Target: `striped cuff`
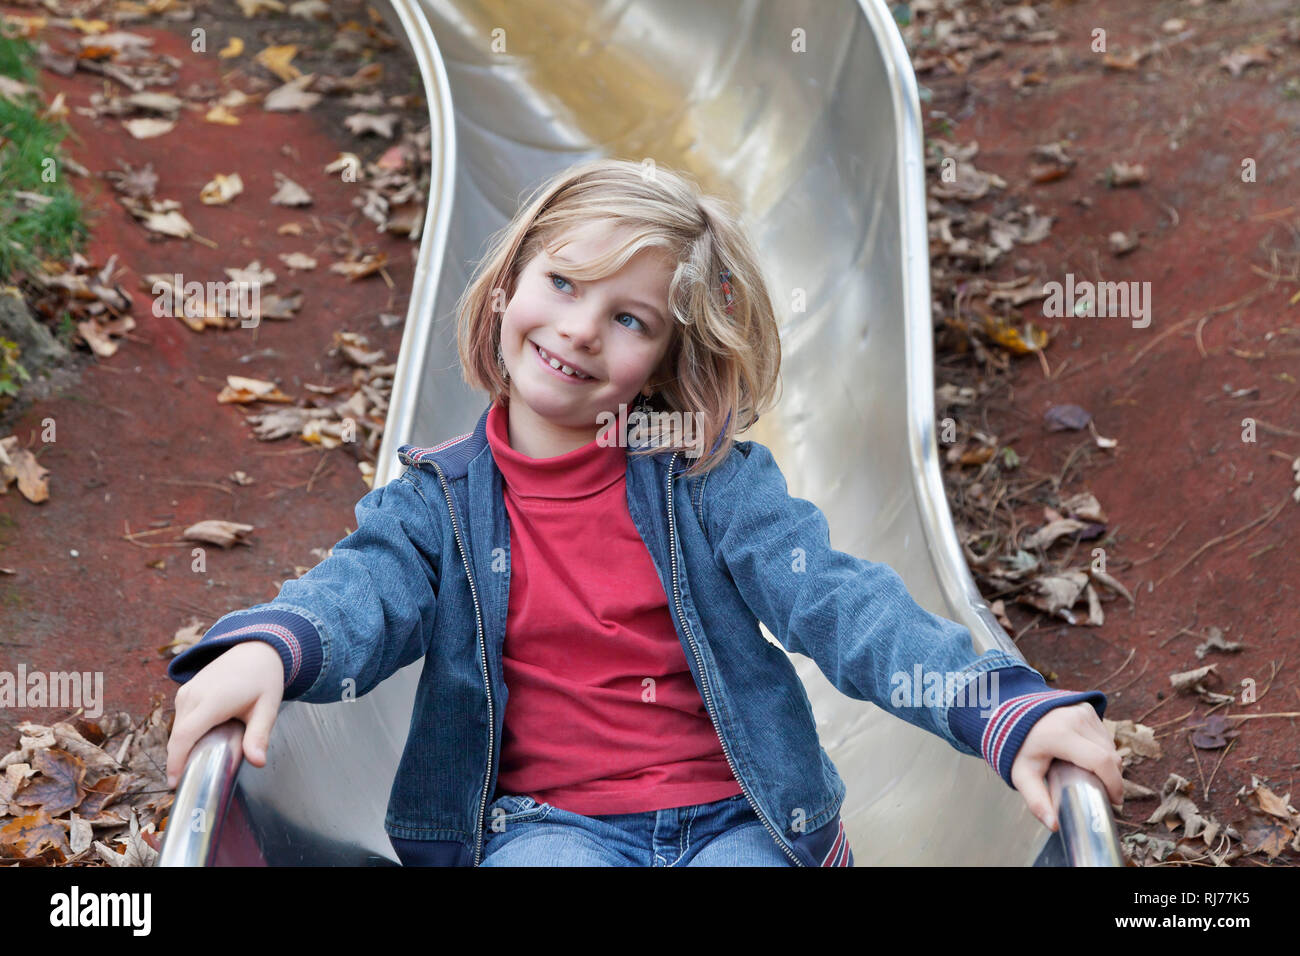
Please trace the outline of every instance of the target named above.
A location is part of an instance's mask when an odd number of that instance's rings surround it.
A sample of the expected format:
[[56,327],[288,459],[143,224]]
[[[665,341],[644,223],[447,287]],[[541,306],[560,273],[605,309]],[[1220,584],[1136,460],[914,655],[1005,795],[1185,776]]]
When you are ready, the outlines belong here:
[[1099,717],[1104,716],[1107,700],[1101,691],[1075,692],[1051,689],[1037,671],[1027,667],[1013,666],[988,672],[990,685],[995,680],[991,702],[951,706],[949,710],[949,726],[954,736],[977,751],[1008,786],[1012,787],[1011,770],[1020,748],[1036,721],[1050,710],[1086,701],[1094,706]]
[[288,610],[269,608],[235,612],[220,619],[199,642],[177,656],[168,667],[168,677],[179,683],[185,683],[214,658],[230,646],[250,640],[264,640],[280,654],[284,669],[285,690],[282,698],[287,700],[308,691],[319,675],[323,658],[320,638],[314,625],[301,615]]

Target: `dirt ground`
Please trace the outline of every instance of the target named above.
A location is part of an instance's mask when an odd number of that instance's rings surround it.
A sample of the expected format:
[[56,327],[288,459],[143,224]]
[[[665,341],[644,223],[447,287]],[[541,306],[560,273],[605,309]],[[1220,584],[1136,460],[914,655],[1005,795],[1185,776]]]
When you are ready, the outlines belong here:
[[[923,73],[927,134],[979,145],[977,164],[1008,182],[990,207],[1032,204],[1055,221],[1043,242],[1018,248],[996,275],[1151,282],[1152,322],[1142,329],[1121,318],[1044,319],[1038,301],[1021,310],[1053,336],[1041,359],[1023,356],[975,410],[981,428],[1014,448],[1026,470],[1065,476],[1064,488],[1093,491],[1105,511],[1108,570],[1131,590],[1136,602],[1106,601],[1103,627],[1073,626],[1008,601],[1011,628],[1028,660],[1064,688],[1101,688],[1109,698],[1107,717],[1153,725],[1164,755],[1134,764],[1128,776],[1158,792],[1171,771],[1190,779],[1195,806],[1225,824],[1246,827],[1245,807],[1234,795],[1256,775],[1280,795],[1292,793],[1300,758],[1295,712],[1300,711],[1300,582],[1293,544],[1300,521],[1291,462],[1300,455],[1300,308],[1295,297],[1300,256],[1299,47],[1282,36],[1290,2],[1100,2],[1039,4],[1044,26],[1061,32],[1057,43],[1006,42],[1000,55],[957,73],[941,66]],[[4,423],[51,473],[49,502],[33,506],[11,489],[0,504],[0,586],[0,661],[6,669],[105,671],[105,709],[143,713],[174,692],[161,649],[180,628],[273,598],[281,583],[348,532],[365,485],[348,452],[254,439],[241,407],[216,403],[227,374],[277,380],[294,397],[305,384],[345,383],[351,368],[326,352],[339,328],[363,332],[395,358],[402,325],[381,323],[380,313],[405,316],[415,242],[376,231],[350,204],[356,188],[321,170],[343,149],[371,158],[388,143],[360,140],[341,127],[342,108],[328,100],[308,113],[241,110],[241,127],[217,127],[188,112],[168,138],[133,140],[116,121],[71,113],[71,154],[93,173],[76,187],[97,212],[88,258],[99,265],[118,255],[118,283],[133,296],[138,327],[110,360],[79,354],[80,378]],[[276,267],[279,291],[303,287],[307,302],[295,321],[195,334],[174,318],[154,318],[141,274],[177,272],[204,279],[257,259]],[[121,161],[155,164],[160,196],[180,198],[203,243],[151,236],[123,210],[99,174]],[[1243,678],[1257,682],[1259,700],[1226,708],[1235,715],[1291,714],[1241,721],[1227,750],[1192,748],[1188,729],[1211,706],[1170,688],[1169,674],[1216,663],[1218,691],[1239,694]],[[257,67],[190,53],[189,23],[153,21],[128,27],[183,62],[179,85],[244,86]],[[328,37],[312,26],[218,19],[200,7],[212,52],[237,34],[254,50],[300,29],[304,69]],[[175,530],[211,517],[254,525],[246,545],[207,548],[207,571],[197,574]],[[351,245],[350,236],[368,252],[387,252],[389,285],[378,275],[351,284],[325,267]],[[1116,448],[1100,449],[1086,431],[1045,431],[1042,413],[1062,402],[1083,406]],[[1030,183],[1031,148],[1066,141],[1078,165],[1055,182]],[[1105,68],[1087,39],[1100,25],[1115,51],[1163,41],[1135,70]],[[44,70],[41,83],[76,108],[107,82],[82,71],[68,78]],[[317,200],[307,211],[269,205],[275,169],[294,176]],[[239,171],[246,191],[229,206],[202,206],[196,196],[214,174]],[[1219,64],[1224,52],[1260,42],[1277,47],[1276,60],[1233,75]],[[1142,163],[1149,175],[1138,188],[1108,188],[1103,173],[1114,162]],[[385,50],[385,92],[410,93],[410,64]],[[1245,648],[1199,659],[1193,651],[1212,626]],[[321,256],[316,273],[290,275],[275,256],[297,250]],[[1153,832],[1151,799],[1127,803],[1122,827]],[[1108,235],[1138,232],[1141,245],[1120,259],[1108,252]],[[939,356],[937,384],[970,372],[961,357]],[[51,722],[48,710],[8,710],[5,730],[26,718]],[[1175,43],[1161,23],[1182,17],[1195,34]],[[1255,182],[1242,182],[1241,162],[1249,156],[1258,166]],[[1017,516],[1028,527],[1044,521],[1038,506]],[[57,442],[39,438],[46,418],[57,422]],[[1247,417],[1257,420],[1256,442],[1241,440]],[[276,233],[287,221],[305,226],[299,238]],[[244,487],[226,479],[237,468],[256,480]],[[128,541],[127,530],[165,532]],[[1,5],[1,11],[30,15],[33,8]],[[1268,865],[1256,852],[1243,865]]]
[[[292,397],[304,396],[304,384],[338,385],[350,382],[351,366],[328,352],[339,329],[363,333],[394,361],[403,324],[381,322],[381,313],[405,318],[417,244],[406,237],[380,232],[351,205],[359,186],[323,169],[343,150],[371,160],[392,141],[352,135],[340,121],[350,111],[330,97],[309,112],[267,112],[259,107],[238,109],[241,126],[204,123],[202,112],[182,112],[177,128],[163,137],[135,140],[111,116],[96,120],[75,111],[108,82],[81,70],[67,78],[45,69],[40,77],[48,98],[64,92],[75,137],[63,145],[93,175],[75,186],[94,214],[87,256],[98,268],[117,255],[116,282],[132,296],[137,328],[108,360],[79,351],[80,380],[11,417],[6,425],[49,471],[50,500],[35,506],[12,489],[0,499],[0,565],[16,572],[0,575],[0,659],[10,671],[104,670],[105,712],[148,713],[156,697],[175,694],[161,650],[181,628],[274,598],[280,585],[355,527],[354,504],[368,489],[347,448],[322,450],[295,439],[259,442],[243,417],[259,408],[216,402],[228,374],[276,381]],[[221,4],[219,18],[202,6],[194,23],[152,20],[122,28],[152,38],[155,50],[183,61],[174,93],[198,84],[220,91],[280,84],[249,60],[267,42],[302,44],[295,63],[306,72],[325,63],[330,30],[297,20],[245,20],[232,4]],[[304,307],[292,321],[263,320],[257,327],[193,332],[178,318],[153,316],[153,297],[141,275],[181,273],[188,279],[224,281],[226,267],[244,267],[255,259],[277,272],[269,293],[305,289]],[[214,245],[150,234],[121,207],[101,172],[119,168],[119,160],[137,167],[151,161],[159,177],[157,196],[180,199],[196,232]],[[194,542],[179,541],[179,530],[208,518],[254,525],[245,545],[206,547],[206,571],[192,571]],[[327,269],[354,246],[388,255],[387,273],[352,281]],[[202,205],[198,193],[216,173],[240,172],[245,191],[226,206]],[[410,65],[403,51],[380,50],[386,95],[412,92]],[[303,209],[271,205],[275,170],[292,177],[312,194],[315,203]],[[316,271],[291,273],[276,256],[298,250],[319,258]],[[49,710],[7,710],[5,728],[25,720],[50,721]],[[231,62],[215,55],[235,35],[245,39],[247,53]],[[209,31],[206,54],[191,53],[190,30],[199,24]],[[302,236],[278,235],[277,227],[295,221],[303,227]],[[350,75],[362,62],[329,63],[332,72]],[[427,126],[427,112],[406,111],[403,122]],[[41,442],[45,419],[56,422],[56,441]],[[255,479],[245,487],[227,479],[237,469]],[[33,8],[0,4],[4,12],[31,16]],[[335,8],[351,8],[365,21],[364,5],[340,3]],[[73,31],[52,29],[47,33],[76,42]],[[163,533],[127,541],[126,531]]]
[[[1300,296],[1300,155],[1300,47],[1285,31],[1297,8],[1286,2],[1053,4],[1037,26],[1060,31],[1056,44],[1013,42],[963,75],[941,67],[918,78],[931,90],[926,129],[957,143],[979,142],[976,165],[1008,183],[986,207],[996,210],[1029,203],[1055,220],[1045,241],[1015,249],[1016,269],[1001,267],[998,280],[1029,272],[1044,280],[1150,282],[1151,321],[1083,315],[1044,319],[1041,301],[1023,305],[1021,315],[1053,333],[1043,355],[1016,358],[1005,381],[976,409],[980,428],[1014,447],[1025,467],[1049,476],[1067,472],[1067,491],[1092,491],[1106,514],[1107,569],[1136,599],[1107,602],[1102,627],[1076,626],[1008,600],[1007,612],[1026,658],[1062,688],[1100,688],[1108,697],[1107,718],[1153,725],[1164,755],[1135,763],[1126,776],[1158,792],[1172,771],[1192,781],[1188,795],[1202,814],[1244,830],[1251,822],[1235,793],[1257,776],[1279,795],[1293,794],[1300,756],[1296,717],[1300,709],[1300,572],[1293,549],[1300,521],[1292,463],[1300,454]],[[1240,735],[1225,748],[1193,748],[1189,731],[1212,707],[1189,694],[1172,692],[1169,674],[1217,664],[1210,690],[1237,696],[1220,714],[1284,714],[1234,722]],[[1042,420],[1047,408],[1064,403],[1091,411],[1098,434],[1118,440],[1114,449],[1100,449],[1087,431],[1047,431]],[[1078,163],[1063,179],[1030,181],[1033,147],[1062,142]],[[1104,28],[1114,57],[1160,43],[1135,69],[1107,68],[1089,43],[1096,28]],[[1276,58],[1234,76],[1219,62],[1225,53],[1254,45],[1272,45]],[[1143,164],[1148,176],[1138,187],[1108,188],[1104,173],[1111,163]],[[1121,822],[1126,831],[1164,831],[1145,823],[1157,800],[1128,800]],[[1215,627],[1243,650],[1196,657],[1195,649]],[[1108,235],[1137,232],[1141,245],[1121,258],[1108,251]],[[951,380],[962,359],[941,357],[935,382]],[[1041,506],[1017,515],[1030,528],[1044,524]],[[1073,565],[1085,564],[1096,542],[1079,544]],[[1254,681],[1259,699],[1243,705],[1244,680]],[[1255,162],[1255,182],[1243,182],[1243,159]],[[1267,864],[1267,855],[1253,854],[1238,865]],[[1246,418],[1256,421],[1254,440],[1244,440]],[[1289,849],[1274,864],[1300,859]]]

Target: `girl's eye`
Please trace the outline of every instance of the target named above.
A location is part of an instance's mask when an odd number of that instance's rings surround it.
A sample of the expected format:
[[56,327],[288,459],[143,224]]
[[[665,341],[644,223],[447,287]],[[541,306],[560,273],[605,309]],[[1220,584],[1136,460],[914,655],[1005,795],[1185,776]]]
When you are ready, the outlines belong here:
[[[566,285],[570,285],[567,279],[557,273],[551,272],[546,275],[552,282],[552,286],[558,291],[563,291],[560,287],[556,285],[556,280]],[[622,313],[616,318],[620,319],[626,317],[631,319],[644,331],[648,331],[647,325],[635,316],[628,313]],[[625,325],[625,327],[634,328],[634,327]]]

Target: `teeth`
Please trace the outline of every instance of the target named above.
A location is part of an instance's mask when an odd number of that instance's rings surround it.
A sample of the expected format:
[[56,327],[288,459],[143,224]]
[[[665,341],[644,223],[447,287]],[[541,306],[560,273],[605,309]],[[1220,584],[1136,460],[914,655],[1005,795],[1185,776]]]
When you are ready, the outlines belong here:
[[589,378],[589,376],[576,372],[576,370],[568,366],[563,364],[557,359],[551,356],[538,346],[537,349],[539,353],[552,367],[563,371],[564,374],[583,379]]

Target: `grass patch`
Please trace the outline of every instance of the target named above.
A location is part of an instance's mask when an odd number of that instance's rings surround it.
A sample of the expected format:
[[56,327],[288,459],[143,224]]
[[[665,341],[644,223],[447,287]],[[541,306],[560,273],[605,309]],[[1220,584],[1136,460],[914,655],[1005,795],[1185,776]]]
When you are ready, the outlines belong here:
[[[35,93],[13,99],[0,95],[0,284],[17,285],[21,276],[39,268],[43,259],[64,260],[83,248],[87,235],[81,203],[62,173],[60,144],[70,131],[64,122],[40,116],[46,106]],[[0,75],[34,86],[39,76],[35,48],[23,38],[0,35]],[[13,395],[30,375],[20,363],[17,345],[0,338],[0,396]],[[33,201],[18,196],[19,191],[42,197]]]

